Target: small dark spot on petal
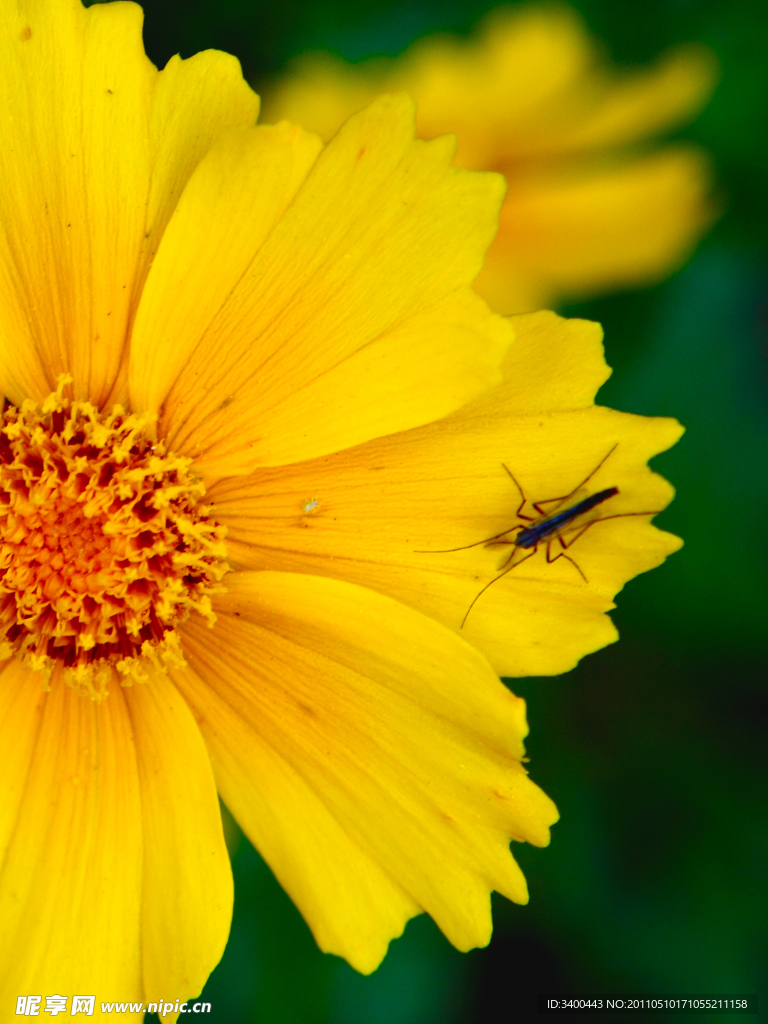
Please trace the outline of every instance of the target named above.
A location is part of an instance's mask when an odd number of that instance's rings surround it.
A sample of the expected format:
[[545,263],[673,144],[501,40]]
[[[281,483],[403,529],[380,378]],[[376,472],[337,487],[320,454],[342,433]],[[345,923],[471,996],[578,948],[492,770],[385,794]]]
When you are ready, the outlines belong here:
[[31,39],[32,35],[32,31],[31,26],[27,25],[20,33],[19,38],[22,41],[27,41]]

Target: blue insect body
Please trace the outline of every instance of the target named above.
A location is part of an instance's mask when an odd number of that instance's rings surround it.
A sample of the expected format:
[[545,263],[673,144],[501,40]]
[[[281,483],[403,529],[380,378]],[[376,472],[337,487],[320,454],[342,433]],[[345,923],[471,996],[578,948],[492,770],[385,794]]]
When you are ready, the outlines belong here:
[[[462,628],[475,603],[490,586],[536,553],[540,544],[546,543],[546,560],[549,565],[563,557],[570,562],[587,583],[587,578],[577,562],[565,552],[593,525],[604,520],[629,516],[656,515],[658,510],[651,512],[628,512],[592,518],[585,523],[578,520],[591,510],[619,493],[618,487],[605,488],[567,507],[563,508],[593,477],[616,449],[618,444],[613,446],[583,481],[567,495],[530,503],[539,516],[535,517],[522,513],[527,501],[524,491],[508,467],[504,468],[520,493],[521,501],[515,513],[521,522],[496,535],[463,547],[445,550],[456,551],[477,546],[507,545],[512,547],[512,552],[500,567],[501,571],[480,590],[470,605],[461,624]],[[555,509],[548,513],[542,506],[555,503]],[[559,551],[553,552],[554,543],[559,542]],[[526,551],[522,558],[515,558],[519,551]],[[505,539],[516,533],[515,539]]]
[[530,526],[523,527],[518,534],[514,542],[515,548],[534,548],[541,542],[555,536],[560,536],[563,529],[586,512],[610,498],[619,493],[618,488],[612,486],[584,499],[566,510],[544,517]]

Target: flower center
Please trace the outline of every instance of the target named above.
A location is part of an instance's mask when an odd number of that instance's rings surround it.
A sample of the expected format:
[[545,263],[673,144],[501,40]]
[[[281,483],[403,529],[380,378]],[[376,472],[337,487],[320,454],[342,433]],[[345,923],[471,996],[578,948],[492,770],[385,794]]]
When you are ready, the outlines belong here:
[[119,405],[103,416],[88,402],[69,401],[62,394],[67,377],[39,410],[32,401],[5,410],[0,427],[0,639],[0,658],[18,654],[48,676],[58,662],[70,684],[96,698],[105,696],[107,683],[116,669],[124,683],[145,677],[141,659],[178,657],[177,627],[194,609],[213,623],[210,595],[223,589],[218,583],[226,571],[224,529],[209,518],[210,509],[200,503],[205,488],[190,471],[191,460],[166,452],[162,443],[153,443],[145,432],[152,418],[128,413]]

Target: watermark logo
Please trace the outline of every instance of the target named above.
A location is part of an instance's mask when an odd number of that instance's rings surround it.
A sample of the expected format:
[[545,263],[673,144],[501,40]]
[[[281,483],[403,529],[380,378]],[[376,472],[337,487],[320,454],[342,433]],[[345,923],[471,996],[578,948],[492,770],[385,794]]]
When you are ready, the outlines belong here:
[[[156,1013],[161,1017],[173,1013],[191,1013],[198,1014],[211,1012],[211,1003],[198,1001],[193,1003],[179,1000],[171,1001],[161,1000],[145,1004],[141,1002],[100,1002],[101,1013]],[[69,997],[57,994],[45,997],[45,1005],[43,1006],[43,997],[38,995],[25,995],[17,997],[16,1008],[16,1015],[39,1016],[41,1012],[54,1016],[67,1013]],[[80,1014],[90,1016],[94,1013],[96,996],[88,996],[76,995],[71,997],[70,1016]]]
[[[67,1012],[67,1005],[69,997],[60,995],[45,996],[45,1006],[42,1007],[43,997],[36,995],[17,996],[16,1015],[39,1016],[41,1011],[52,1016]],[[82,1014],[88,1016],[93,1015],[95,1004],[95,995],[86,996],[76,995],[72,997],[70,1015]]]

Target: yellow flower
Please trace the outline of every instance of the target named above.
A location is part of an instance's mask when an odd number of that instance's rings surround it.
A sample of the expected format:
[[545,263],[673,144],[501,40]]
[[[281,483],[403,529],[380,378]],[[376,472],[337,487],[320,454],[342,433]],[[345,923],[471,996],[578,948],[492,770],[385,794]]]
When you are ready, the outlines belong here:
[[[383,98],[351,119],[328,146],[297,126],[254,127],[258,104],[231,57],[210,51],[157,71],[142,53],[140,8],[126,3],[81,7],[77,0],[0,0],[0,88],[5,138],[0,151],[0,381],[7,401],[0,430],[0,590],[3,798],[0,820],[0,901],[3,1020],[24,994],[95,995],[96,1002],[180,1000],[196,995],[225,947],[233,890],[217,800],[218,791],[304,914],[321,947],[370,972],[412,915],[427,911],[460,950],[489,941],[491,890],[525,903],[526,883],[508,848],[510,839],[544,845],[557,811],[524,770],[525,705],[501,684],[496,672],[556,672],[614,637],[605,611],[624,580],[656,564],[679,543],[648,522],[672,495],[669,486],[645,467],[647,458],[675,441],[679,426],[593,407],[594,390],[605,377],[598,327],[545,314],[519,317],[515,328],[489,311],[469,287],[493,233],[504,182],[454,167],[451,140],[413,141],[413,107],[405,97]],[[587,488],[616,488],[607,517],[548,565],[544,544],[483,594],[462,630],[468,604],[496,572],[498,554],[476,542],[518,523],[519,502],[502,462],[536,503],[572,491],[610,450]]]
[[713,205],[707,198],[710,174],[704,153],[692,146],[679,143],[645,153],[629,149],[691,117],[708,97],[714,77],[713,58],[700,47],[682,47],[669,53],[652,70],[619,75],[609,69],[578,18],[568,7],[499,8],[488,17],[474,42],[439,36],[415,43],[401,58],[350,65],[328,54],[306,54],[264,96],[264,120],[288,118],[329,139],[348,116],[382,92],[404,90],[417,99],[417,134],[425,139],[456,132],[458,166],[503,172],[509,185],[499,231],[475,287],[501,313],[523,312],[609,289],[651,283],[680,266],[713,217]]

